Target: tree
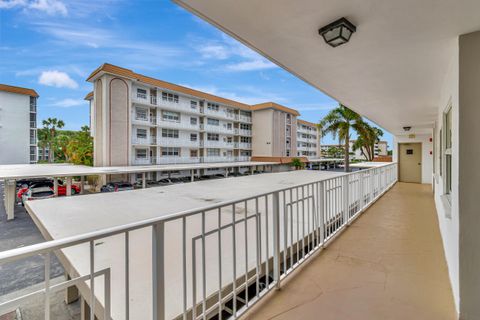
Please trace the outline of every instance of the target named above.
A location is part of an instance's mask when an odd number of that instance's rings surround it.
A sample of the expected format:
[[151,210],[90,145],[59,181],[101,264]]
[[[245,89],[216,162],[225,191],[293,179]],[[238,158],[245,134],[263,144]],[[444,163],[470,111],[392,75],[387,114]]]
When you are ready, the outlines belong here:
[[45,139],[43,143],[48,147],[49,151],[49,157],[48,161],[49,163],[53,162],[55,154],[54,147],[55,138],[57,133],[57,129],[59,129],[63,128],[65,124],[62,120],[58,120],[57,118],[49,118],[47,119],[42,121],[43,127],[42,129],[45,131],[43,139],[44,138]]
[[363,121],[360,115],[340,103],[339,106],[328,113],[319,123],[319,127],[323,137],[330,132],[335,140],[338,135],[340,143],[344,142],[344,160],[345,164],[344,168],[346,173],[350,171],[349,161],[351,129],[361,132],[363,127]]
[[290,165],[294,167],[295,167],[296,170],[302,169],[304,167],[304,163],[300,160],[302,159],[297,158],[293,158],[291,161]]
[[69,142],[66,148],[66,153],[68,158],[71,163],[77,164],[81,164],[91,166],[93,165],[93,139],[90,133],[90,128],[87,126],[83,126],[80,131],[76,132]]
[[379,141],[381,136],[383,136],[383,132],[380,128],[370,126],[368,123],[364,122],[363,127],[359,133],[358,137],[353,146],[353,150],[357,150],[359,149],[367,161],[372,161],[375,156],[375,144]]

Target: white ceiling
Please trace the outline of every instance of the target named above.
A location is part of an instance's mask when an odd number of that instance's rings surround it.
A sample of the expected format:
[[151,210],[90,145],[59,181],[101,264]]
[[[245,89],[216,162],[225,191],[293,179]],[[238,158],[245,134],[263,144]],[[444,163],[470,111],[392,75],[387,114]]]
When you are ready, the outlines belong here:
[[[455,48],[458,35],[480,30],[480,0],[261,0],[173,0],[182,6],[220,28],[297,76],[392,132],[401,134],[403,125],[413,126],[414,130],[430,127],[435,119],[442,85]],[[357,31],[346,45],[335,48],[328,46],[318,34],[318,29],[342,16],[346,17],[357,26]]]

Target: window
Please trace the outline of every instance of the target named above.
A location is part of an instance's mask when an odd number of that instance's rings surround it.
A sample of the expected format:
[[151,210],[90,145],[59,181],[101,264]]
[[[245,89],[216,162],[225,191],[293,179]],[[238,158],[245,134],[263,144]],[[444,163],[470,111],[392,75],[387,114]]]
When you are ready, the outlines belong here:
[[143,89],[137,88],[137,98],[146,99],[147,97],[147,90]]
[[179,122],[180,122],[180,113],[176,112],[168,111],[162,111],[162,118],[164,121]]
[[164,101],[168,101],[176,103],[180,102],[179,101],[179,96],[175,94],[164,92],[162,92],[162,100]]
[[162,129],[162,137],[165,138],[179,138],[179,131],[174,129]]
[[227,127],[226,125],[227,129],[231,130],[233,126],[232,123],[227,123]]
[[147,149],[135,149],[135,153],[136,159],[146,159],[147,157]]
[[208,102],[207,105],[207,109],[213,111],[219,111],[219,105],[217,104],[212,103]]
[[190,141],[197,141],[197,134],[193,133],[191,134],[190,135]]
[[250,125],[242,123],[240,123],[240,129],[245,130],[249,130],[251,129]]
[[35,130],[30,129],[30,144],[34,145],[37,144],[36,134],[36,130]]
[[197,125],[198,119],[199,118],[191,117],[190,120],[190,124],[193,125]]
[[36,147],[34,146],[30,146],[30,161],[33,162],[37,161],[36,151]]
[[219,141],[219,134],[209,133],[207,135],[207,140],[212,141]]
[[191,101],[190,103],[192,111],[193,110],[197,110],[197,105],[198,105],[197,101]]
[[162,148],[161,151],[161,155],[164,156],[180,156],[180,148],[172,147],[168,147],[166,148]]
[[443,115],[444,129],[444,156],[445,160],[444,167],[444,187],[445,185],[444,193],[448,195],[451,194],[452,188],[452,111],[451,104]]
[[218,149],[208,148],[207,151],[207,156],[220,156],[220,149]]
[[147,121],[148,119],[148,114],[147,109],[141,108],[136,108],[136,117],[135,115],[136,120],[142,120]]
[[147,137],[147,130],[145,129],[141,129],[137,128],[136,132],[137,134],[137,138],[142,139],[146,139]]
[[249,143],[251,142],[251,138],[250,137],[246,137],[242,136],[240,138],[240,142],[245,143]]
[[207,118],[207,122],[210,126],[211,125],[219,126],[220,123],[218,119]]
[[190,157],[198,157],[198,150],[190,150]]
[[30,112],[36,112],[36,97],[30,97]]

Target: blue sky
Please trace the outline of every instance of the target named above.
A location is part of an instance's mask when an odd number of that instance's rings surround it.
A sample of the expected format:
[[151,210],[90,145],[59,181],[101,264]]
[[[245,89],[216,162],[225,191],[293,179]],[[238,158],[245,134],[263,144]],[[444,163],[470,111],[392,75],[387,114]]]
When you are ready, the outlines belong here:
[[[300,110],[302,120],[317,122],[331,109],[336,106],[337,102],[267,60],[168,0],[97,0],[0,0],[0,83],[33,88],[40,94],[39,105],[39,120],[49,117],[56,117],[64,120],[68,129],[78,129],[89,122],[88,103],[82,99],[92,88],[91,84],[85,81],[90,72],[105,62],[128,68],[143,74],[246,103],[272,101]],[[392,146],[392,136],[386,132],[384,138]],[[325,137],[323,143],[333,143],[332,137]]]

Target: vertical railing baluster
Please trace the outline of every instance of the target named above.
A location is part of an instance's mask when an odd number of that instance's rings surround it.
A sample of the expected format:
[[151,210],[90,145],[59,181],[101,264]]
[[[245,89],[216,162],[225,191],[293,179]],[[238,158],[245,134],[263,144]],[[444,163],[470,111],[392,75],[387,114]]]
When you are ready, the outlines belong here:
[[236,207],[235,203],[233,204],[232,205],[232,242],[233,246],[232,250],[233,256],[233,266],[232,270],[233,274],[233,318],[236,319],[237,315],[237,293],[236,284],[237,280],[236,263],[237,265],[236,258]]
[[110,269],[107,269],[107,270],[104,275],[104,300],[105,298],[104,305],[104,319],[106,320],[110,320],[111,318],[111,276]]
[[90,241],[90,289],[91,293],[90,302],[90,320],[95,320],[95,291],[94,266],[95,261],[94,260],[94,240]]
[[245,247],[245,302],[246,307],[248,307],[249,298],[248,295],[248,203],[246,200],[244,203],[245,208],[244,219],[244,224],[245,228],[244,229],[245,237],[244,241]]
[[217,216],[218,222],[218,271],[219,269],[218,278],[219,283],[218,294],[218,300],[219,320],[222,320],[223,315],[222,314],[223,309],[222,292],[222,287],[223,289],[222,282],[222,237],[221,239],[222,231],[221,233],[222,226],[221,211],[221,207],[219,207],[217,212],[218,218]]
[[259,211],[258,201],[258,197],[255,197],[255,206],[256,226],[256,237],[255,241],[256,245],[256,296],[258,299],[260,292],[260,283],[261,261],[261,226],[260,222],[261,218]]
[[129,302],[130,304],[129,289],[130,284],[129,277],[129,231],[126,231],[125,234],[124,250],[125,258],[125,267],[124,265],[125,271],[125,319],[128,320],[129,318]]
[[187,267],[187,263],[186,258],[187,260],[186,229],[186,216],[182,217],[182,267],[183,289],[183,319],[186,320],[187,318]]
[[50,279],[51,261],[51,257],[50,252],[48,252],[44,254],[44,269],[45,287],[44,306],[44,310],[45,320],[49,320],[50,318]]
[[[293,235],[293,207],[294,203],[293,198],[293,193],[292,188],[290,188],[289,193],[290,207],[289,205],[290,211],[290,243],[290,266],[292,269],[294,264],[293,253],[294,240]],[[288,210],[287,213],[288,215]]]
[[205,225],[205,213],[206,212],[202,211],[201,216],[202,221],[201,224],[201,229],[202,227],[201,233],[202,255],[202,319],[206,320],[206,266],[206,246]]
[[272,214],[273,218],[273,237],[274,251],[273,253],[274,263],[273,267],[274,271],[274,280],[276,283],[276,288],[279,289],[280,287],[280,234],[279,236],[280,230],[280,223],[279,210],[280,206],[279,191],[273,193],[273,210]]
[[153,225],[152,240],[152,264],[153,278],[152,276],[153,284],[153,320],[165,320],[165,242],[165,233],[164,222],[162,221]]
[[286,194],[285,191],[282,191],[282,201],[283,205],[280,207],[283,208],[283,229],[282,227],[283,235],[283,245],[284,243],[283,250],[283,265],[284,275],[286,275],[287,271],[287,257],[288,237],[288,223],[287,218],[286,201],[286,197],[285,199]]
[[265,228],[266,248],[266,283],[267,291],[268,291],[270,284],[270,267],[269,262],[270,258],[269,253],[269,220],[268,215],[269,217],[268,202],[268,195],[265,195]]

